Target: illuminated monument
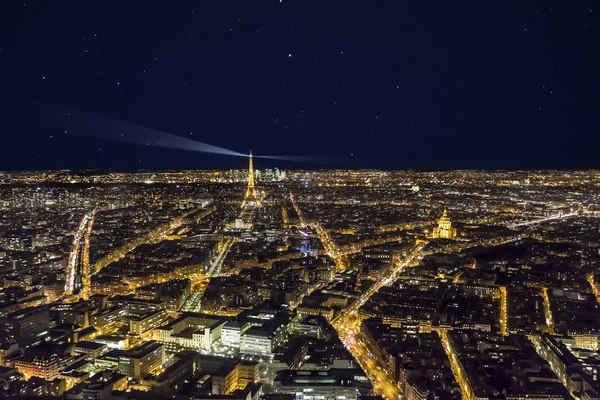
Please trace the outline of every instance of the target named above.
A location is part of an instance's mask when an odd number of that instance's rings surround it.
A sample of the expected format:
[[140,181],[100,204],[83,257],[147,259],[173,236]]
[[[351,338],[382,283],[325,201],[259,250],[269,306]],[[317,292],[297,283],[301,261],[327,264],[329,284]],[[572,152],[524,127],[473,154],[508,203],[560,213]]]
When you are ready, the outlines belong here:
[[250,150],[249,159],[248,182],[247,190],[242,204],[242,208],[245,208],[247,206],[254,206],[261,207],[260,199],[256,190],[254,182],[253,159],[252,153]]
[[252,152],[250,152],[249,159],[248,184],[242,205],[242,211],[238,218],[235,221],[235,228],[238,229],[248,230],[252,229],[255,208],[261,206],[261,202],[257,191],[255,187],[254,179],[253,160]]
[[456,236],[456,229],[452,227],[452,223],[445,207],[443,214],[438,221],[438,227],[433,229],[432,238],[454,239]]

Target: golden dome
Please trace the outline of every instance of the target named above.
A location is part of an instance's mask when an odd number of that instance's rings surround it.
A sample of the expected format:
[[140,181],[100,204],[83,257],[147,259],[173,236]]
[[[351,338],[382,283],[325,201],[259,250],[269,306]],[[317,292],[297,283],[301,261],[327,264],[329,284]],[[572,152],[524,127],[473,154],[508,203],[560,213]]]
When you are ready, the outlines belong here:
[[450,217],[447,212],[447,210],[448,209],[444,208],[443,214],[440,218],[439,221],[450,221]]

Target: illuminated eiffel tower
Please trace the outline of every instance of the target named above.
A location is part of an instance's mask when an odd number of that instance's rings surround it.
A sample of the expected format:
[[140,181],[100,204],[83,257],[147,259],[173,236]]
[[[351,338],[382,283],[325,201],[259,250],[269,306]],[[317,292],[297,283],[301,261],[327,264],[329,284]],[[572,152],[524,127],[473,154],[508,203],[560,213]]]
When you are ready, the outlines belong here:
[[242,208],[245,208],[247,206],[253,206],[260,207],[261,205],[260,199],[256,190],[254,182],[253,159],[251,150],[249,156],[248,184],[244,199],[242,204]]

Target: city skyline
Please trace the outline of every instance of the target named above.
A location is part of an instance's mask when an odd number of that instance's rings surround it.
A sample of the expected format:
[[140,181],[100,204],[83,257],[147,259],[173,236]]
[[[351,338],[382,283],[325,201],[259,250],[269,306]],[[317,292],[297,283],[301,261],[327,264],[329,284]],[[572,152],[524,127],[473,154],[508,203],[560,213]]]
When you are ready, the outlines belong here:
[[[0,175],[0,208],[3,212],[0,234],[0,333],[8,394],[119,397],[173,394],[190,400],[214,396],[234,400],[241,398],[305,400],[332,399],[395,399],[424,400],[433,394],[452,400],[490,397],[500,390],[502,399],[571,398],[568,392],[594,399],[600,392],[596,379],[600,356],[598,202],[599,171],[487,171],[263,170],[259,182],[251,154],[246,169],[124,173],[18,172]],[[502,379],[495,380],[479,369],[484,366]]]
[[335,1],[285,0],[247,1],[111,1],[97,2],[9,0],[0,4],[0,128],[3,152],[0,158],[0,399],[119,400],[600,400],[600,207],[599,118],[600,25],[595,1]]

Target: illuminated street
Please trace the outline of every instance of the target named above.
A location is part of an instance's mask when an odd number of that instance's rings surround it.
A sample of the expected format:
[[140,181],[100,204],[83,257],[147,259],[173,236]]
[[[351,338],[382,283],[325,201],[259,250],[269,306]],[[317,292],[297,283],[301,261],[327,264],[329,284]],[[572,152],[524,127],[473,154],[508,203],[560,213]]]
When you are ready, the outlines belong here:
[[441,330],[438,332],[442,341],[442,344],[447,354],[451,367],[454,377],[460,386],[463,398],[467,400],[473,400],[474,396],[470,386],[467,381],[464,371],[464,369],[450,343],[448,336],[448,332],[445,330]]
[[210,262],[209,267],[206,273],[206,277],[215,277],[221,275],[221,269],[222,265],[234,242],[234,238],[227,238],[224,244],[222,249],[215,258],[215,259]]
[[92,228],[95,214],[97,210],[96,208],[84,216],[77,230],[74,235],[72,249],[69,255],[65,288],[65,292],[68,296],[74,293],[75,287],[75,283],[76,275],[78,275],[82,282],[83,288],[78,288],[83,290],[84,299],[88,297],[90,271],[89,268],[89,238]]
[[548,331],[550,334],[554,334],[554,323],[552,313],[549,296],[548,295],[548,288],[544,287],[541,292],[542,292],[544,311],[546,318],[546,323]]
[[399,398],[401,391],[396,385],[390,383],[394,380],[389,375],[395,373],[392,371],[387,371],[387,367],[379,360],[374,359],[364,344],[357,337],[360,330],[360,319],[357,315],[358,309],[375,293],[382,287],[391,284],[405,268],[412,265],[418,261],[421,252],[426,243],[419,243],[411,252],[404,261],[397,263],[387,276],[378,281],[359,298],[337,316],[332,322],[345,345],[369,376],[374,386],[375,391],[391,399]]
[[508,295],[506,286],[500,286],[500,308],[499,312],[500,322],[500,326],[501,334],[505,336],[508,335],[508,307],[507,302],[508,304],[507,297]]

